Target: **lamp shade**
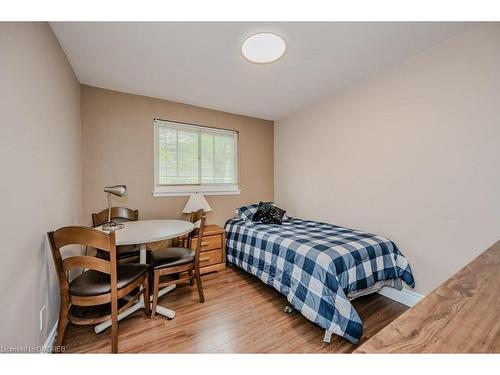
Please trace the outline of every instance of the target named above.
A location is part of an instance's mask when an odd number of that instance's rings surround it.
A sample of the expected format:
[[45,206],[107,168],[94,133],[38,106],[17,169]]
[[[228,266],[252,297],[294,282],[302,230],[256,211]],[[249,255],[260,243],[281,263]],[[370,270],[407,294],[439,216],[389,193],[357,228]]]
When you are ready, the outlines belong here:
[[122,197],[126,195],[127,191],[127,189],[126,185],[115,185],[113,186],[109,186],[104,188],[104,192],[115,195],[116,196]]
[[182,212],[185,213],[189,213],[194,212],[200,209],[202,209],[206,211],[207,212],[212,211],[212,209],[205,198],[203,194],[197,193],[192,193],[194,194],[190,194],[190,196]]

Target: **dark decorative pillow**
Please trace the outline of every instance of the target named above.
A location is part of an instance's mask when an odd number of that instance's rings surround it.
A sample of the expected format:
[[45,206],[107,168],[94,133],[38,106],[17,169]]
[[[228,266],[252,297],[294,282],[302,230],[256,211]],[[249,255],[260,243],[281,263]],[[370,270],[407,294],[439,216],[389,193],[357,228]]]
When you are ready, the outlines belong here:
[[252,218],[252,221],[257,222],[261,222],[267,224],[282,224],[282,220],[284,215],[286,211],[276,206],[271,202],[260,202],[257,209]]
[[261,222],[262,220],[266,215],[266,211],[267,205],[272,204],[272,202],[264,202],[260,201],[257,207],[257,208],[252,217],[252,221],[255,222]]

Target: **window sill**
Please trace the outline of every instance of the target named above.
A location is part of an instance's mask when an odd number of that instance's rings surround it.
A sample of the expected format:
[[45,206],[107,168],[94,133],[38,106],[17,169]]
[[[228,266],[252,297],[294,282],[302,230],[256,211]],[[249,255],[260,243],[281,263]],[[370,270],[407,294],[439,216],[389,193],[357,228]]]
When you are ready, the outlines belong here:
[[199,193],[207,196],[224,195],[238,195],[242,192],[240,189],[222,190],[224,189],[218,190],[205,190],[202,188],[193,188],[191,189],[155,189],[152,193],[153,197],[163,197],[184,196],[188,196],[194,193]]

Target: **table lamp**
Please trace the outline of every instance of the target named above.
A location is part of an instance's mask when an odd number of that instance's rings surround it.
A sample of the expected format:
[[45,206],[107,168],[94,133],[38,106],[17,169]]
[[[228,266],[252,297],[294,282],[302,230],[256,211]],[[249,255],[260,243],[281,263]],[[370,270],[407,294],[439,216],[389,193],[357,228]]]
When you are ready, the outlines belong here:
[[192,212],[199,211],[197,210],[202,209],[206,212],[208,212],[212,211],[212,209],[205,198],[203,194],[199,193],[194,193],[190,194],[189,198],[182,212],[188,214]]
[[115,185],[113,186],[105,187],[103,192],[107,193],[108,207],[108,219],[107,223],[103,224],[102,229],[110,232],[124,228],[124,224],[111,221],[111,195],[122,197],[126,195],[127,189],[126,185]]

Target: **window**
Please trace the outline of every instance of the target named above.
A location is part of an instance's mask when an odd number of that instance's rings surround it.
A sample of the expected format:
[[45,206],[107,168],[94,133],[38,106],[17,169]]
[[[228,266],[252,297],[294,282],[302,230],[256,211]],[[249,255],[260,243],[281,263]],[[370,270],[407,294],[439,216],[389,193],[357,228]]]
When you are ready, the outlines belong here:
[[213,128],[154,119],[155,145],[155,186],[153,196],[186,195],[195,192],[201,192],[205,194],[239,194],[238,181],[238,135],[236,131]]

